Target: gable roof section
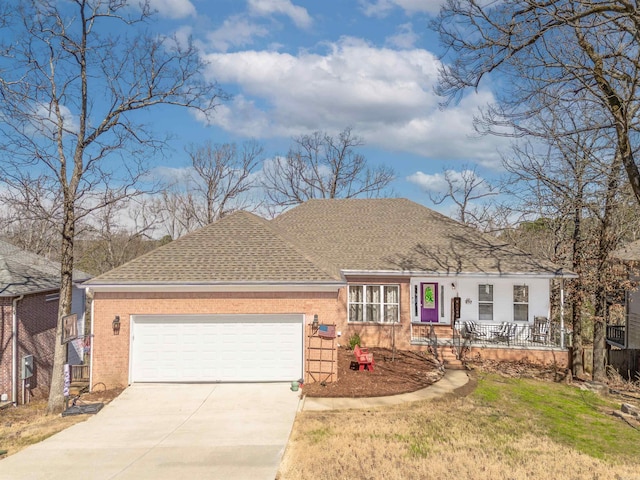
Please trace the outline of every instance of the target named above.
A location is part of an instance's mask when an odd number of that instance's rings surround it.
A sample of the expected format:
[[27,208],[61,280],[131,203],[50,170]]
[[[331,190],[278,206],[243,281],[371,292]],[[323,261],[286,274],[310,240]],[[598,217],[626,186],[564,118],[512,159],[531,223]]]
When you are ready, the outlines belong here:
[[611,253],[611,257],[618,260],[625,262],[636,262],[640,261],[640,240],[637,240],[617,249]]
[[[60,264],[51,261],[44,257],[22,249],[6,242],[0,240],[0,297],[10,297],[41,292],[59,290],[60,286]],[[89,275],[76,269],[74,273],[74,281],[82,281],[88,279]]]
[[322,261],[314,262],[298,246],[279,235],[269,222],[251,213],[239,211],[154,250],[85,283],[88,286],[131,285],[198,285],[239,284],[344,283],[338,272],[323,268]]
[[570,272],[564,272],[551,262],[536,259],[530,255],[491,236],[482,233],[423,206],[406,199],[367,199],[311,200],[284,213],[272,221],[282,233],[305,247],[313,258],[321,258],[337,265],[343,273],[392,272],[421,272],[439,274],[474,274],[576,276]]

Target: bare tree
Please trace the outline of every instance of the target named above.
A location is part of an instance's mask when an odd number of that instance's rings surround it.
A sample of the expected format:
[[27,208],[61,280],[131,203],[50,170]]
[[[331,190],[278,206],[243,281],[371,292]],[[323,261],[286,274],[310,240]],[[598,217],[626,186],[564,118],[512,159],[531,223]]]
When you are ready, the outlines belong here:
[[150,207],[159,219],[161,231],[173,240],[178,238],[187,233],[196,229],[199,225],[198,220],[195,214],[195,200],[193,196],[190,192],[186,192],[177,183],[173,183],[165,188],[157,198],[153,199]]
[[453,61],[441,70],[441,80],[438,91],[450,100],[458,98],[466,88],[478,88],[483,78],[491,74],[503,74],[508,81],[498,81],[499,87],[494,90],[499,103],[485,110],[477,124],[479,129],[488,133],[525,135],[538,133],[527,121],[548,110],[580,104],[579,110],[586,111],[591,108],[602,113],[601,122],[591,127],[610,132],[616,152],[623,164],[636,198],[640,203],[640,175],[634,154],[637,138],[640,71],[640,46],[637,33],[640,22],[640,8],[635,2],[605,1],[516,0],[509,2],[488,2],[473,0],[448,0],[434,24]]
[[[153,239],[157,226],[157,220],[146,205],[147,199],[141,196],[116,201],[104,200],[105,207],[95,211],[89,216],[85,218],[83,230],[76,237],[75,247],[76,255],[76,263],[81,270],[97,275],[103,273],[123,264],[149,251],[157,246],[157,241]],[[108,190],[104,195],[111,195]]]
[[260,208],[261,202],[250,194],[255,185],[255,177],[253,173],[263,154],[263,146],[253,141],[243,143],[239,148],[236,144],[214,145],[210,143],[202,145],[191,145],[187,150],[191,163],[190,167],[184,170],[180,176],[164,186],[160,195],[152,202],[152,211],[159,219],[166,234],[175,239],[187,233],[217,220],[225,215],[239,209],[254,210]]
[[46,186],[61,207],[60,235],[61,283],[56,348],[48,408],[51,413],[63,409],[63,364],[66,356],[61,344],[61,318],[70,312],[76,226],[81,219],[108,203],[141,193],[133,187],[139,184],[146,170],[145,161],[164,145],[143,122],[142,112],[161,105],[195,109],[209,115],[223,95],[216,85],[202,79],[203,65],[192,43],[146,30],[153,16],[148,2],[130,4],[125,0],[74,0],[63,2],[52,0],[14,0],[3,36],[0,88],[3,100],[0,106],[3,122],[0,126],[3,141],[1,173],[10,190],[18,190],[29,172]]
[[356,152],[357,148],[363,145],[362,139],[353,135],[351,128],[346,128],[336,138],[324,132],[315,132],[309,135],[303,135],[293,139],[293,145],[286,156],[275,159],[263,169],[263,185],[267,198],[276,210],[295,205],[314,198],[351,198],[360,196],[375,197],[381,195],[394,178],[394,171],[389,166],[382,166],[372,169],[368,167],[364,156]]
[[[547,259],[568,266],[580,276],[570,283],[569,294],[573,333],[573,369],[576,376],[584,376],[583,354],[583,338],[592,331],[584,326],[593,326],[594,361],[593,376],[601,381],[604,376],[604,330],[606,299],[613,285],[608,264],[610,252],[617,247],[632,223],[617,221],[626,204],[624,191],[621,187],[621,163],[606,132],[590,127],[599,121],[598,111],[564,111],[557,109],[531,120],[538,132],[547,131],[546,139],[514,146],[514,155],[505,159],[504,166],[511,176],[511,189],[506,191],[511,197],[519,199],[519,208],[527,215],[545,219],[544,230],[553,232],[552,238],[543,237],[554,246]],[[533,234],[537,239],[542,235],[537,229]]]
[[200,226],[208,224],[235,210],[252,207],[255,202],[245,195],[253,186],[251,175],[261,158],[264,148],[256,142],[245,142],[240,149],[234,144],[213,145],[209,142],[203,146],[191,146],[188,150],[194,174],[190,180],[190,190],[195,192],[203,205],[195,207],[195,215]]
[[491,222],[492,213],[490,204],[485,202],[489,198],[498,195],[499,191],[485,179],[481,178],[477,173],[477,167],[470,167],[464,164],[460,173],[450,170],[444,170],[444,179],[447,185],[447,191],[440,194],[429,193],[430,200],[438,206],[449,199],[457,206],[457,220],[464,224],[471,225],[484,230],[488,229]]

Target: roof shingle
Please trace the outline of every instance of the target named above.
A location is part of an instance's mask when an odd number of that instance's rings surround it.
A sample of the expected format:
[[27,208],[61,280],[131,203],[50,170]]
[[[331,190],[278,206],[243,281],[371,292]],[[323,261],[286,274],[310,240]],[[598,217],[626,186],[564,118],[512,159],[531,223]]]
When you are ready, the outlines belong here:
[[341,272],[421,272],[437,274],[539,274],[552,276],[559,273],[558,267],[550,262],[541,261],[495,238],[468,227],[425,207],[405,199],[331,199],[308,201],[269,221],[244,211],[234,213],[89,281],[87,285],[180,284],[303,283],[344,282]]
[[[0,240],[0,296],[10,297],[52,290],[58,290],[60,286],[60,264],[51,261],[44,257],[22,249],[6,242]],[[83,271],[74,270],[74,281],[82,281],[91,277]]]
[[247,212],[239,211],[176,240],[97,277],[86,284],[166,284],[170,283],[187,284],[243,283],[262,282],[273,283],[288,282],[333,282],[341,280],[336,274],[325,270],[307,257],[305,253],[279,235],[266,220]]

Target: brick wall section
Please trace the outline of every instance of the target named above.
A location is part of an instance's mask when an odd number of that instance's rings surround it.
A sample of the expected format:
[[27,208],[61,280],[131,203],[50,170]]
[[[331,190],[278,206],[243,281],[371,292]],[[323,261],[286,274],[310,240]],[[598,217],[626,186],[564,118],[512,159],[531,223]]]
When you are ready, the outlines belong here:
[[6,393],[11,399],[12,344],[11,340],[12,328],[12,299],[8,298],[0,298],[0,394]]
[[45,301],[46,294],[25,296],[17,305],[18,312],[19,332],[18,338],[19,348],[19,363],[24,355],[34,355],[34,376],[29,380],[32,398],[48,398],[55,347],[55,334],[57,325],[58,301]]
[[[58,300],[46,302],[46,293],[34,295],[28,295],[18,302],[17,306],[18,334],[18,403],[23,402],[21,374],[20,370],[22,357],[26,355],[34,355],[34,375],[29,381],[31,398],[47,398],[49,390],[55,345],[55,331],[57,323]],[[0,335],[1,354],[0,361],[0,393],[7,393],[11,398],[12,325],[12,298],[2,299],[0,309],[2,319]]]
[[465,358],[469,360],[480,360],[487,359],[501,361],[525,361],[536,364],[543,365],[554,365],[560,368],[569,368],[571,355],[569,350],[542,350],[495,348],[479,348],[475,347],[469,349],[465,354]]
[[[321,323],[338,323],[339,317],[344,314],[336,300],[337,296],[336,292],[313,292],[285,293],[272,292],[192,293],[116,293],[94,292],[94,322],[92,387],[99,385],[104,388],[124,387],[129,383],[130,319],[132,315],[220,314],[306,314],[306,323],[311,323],[314,313],[318,315]],[[120,316],[121,326],[119,335],[113,335],[112,322],[116,315]]]

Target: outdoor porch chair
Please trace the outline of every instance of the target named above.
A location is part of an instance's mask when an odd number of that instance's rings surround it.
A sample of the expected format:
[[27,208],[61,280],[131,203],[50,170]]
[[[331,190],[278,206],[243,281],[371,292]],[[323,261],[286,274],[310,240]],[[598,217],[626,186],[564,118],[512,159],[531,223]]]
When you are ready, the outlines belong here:
[[495,331],[492,331],[492,339],[494,340],[507,342],[508,343],[515,338],[517,331],[517,324],[509,322],[503,322],[499,329]]
[[486,333],[480,329],[476,322],[472,321],[463,321],[463,328],[462,335],[463,337],[471,340],[476,339],[483,337],[486,337]]
[[539,343],[548,343],[549,339],[550,327],[550,321],[545,317],[534,317],[534,323],[530,331],[529,340]]

